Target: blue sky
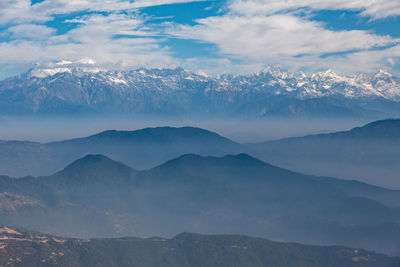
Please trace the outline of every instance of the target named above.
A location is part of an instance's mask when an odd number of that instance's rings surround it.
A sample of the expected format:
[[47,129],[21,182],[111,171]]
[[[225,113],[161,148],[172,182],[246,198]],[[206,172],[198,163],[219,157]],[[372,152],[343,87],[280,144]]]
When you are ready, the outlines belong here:
[[195,1],[189,0],[42,0],[1,0],[0,5],[0,78],[11,76],[28,70],[37,64],[48,65],[59,60],[77,61],[83,58],[92,58],[99,67],[111,69],[129,69],[141,67],[181,67],[194,71],[202,71],[212,75],[218,73],[246,73],[257,72],[268,66],[278,66],[289,70],[311,72],[331,69],[342,74],[373,72],[384,69],[396,75],[400,74],[400,2],[396,0],[331,0],[327,1],[307,0],[211,0]]

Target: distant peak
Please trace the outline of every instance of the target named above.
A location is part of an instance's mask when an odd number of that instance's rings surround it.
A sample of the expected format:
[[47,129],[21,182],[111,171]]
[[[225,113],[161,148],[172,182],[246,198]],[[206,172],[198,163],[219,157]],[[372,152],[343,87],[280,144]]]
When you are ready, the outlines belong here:
[[391,76],[393,75],[388,72],[382,69],[381,69],[373,76],[378,77],[393,77]]
[[69,65],[73,63],[72,61],[61,60],[61,61],[55,63],[55,65],[60,66]]
[[319,73],[321,74],[321,76],[331,77],[335,77],[339,76],[331,69],[329,69],[324,72]]
[[208,78],[209,77],[207,73],[201,70],[200,70],[196,72],[197,75],[202,76]]
[[362,127],[367,127],[379,125],[398,125],[400,128],[400,119],[392,118],[388,118],[390,119],[379,120],[369,123]]
[[63,171],[85,171],[89,170],[93,168],[100,169],[105,169],[110,170],[114,167],[118,168],[121,167],[128,169],[130,169],[129,167],[119,162],[113,160],[101,154],[89,154],[75,161],[66,167]]
[[354,128],[348,132],[356,134],[357,138],[363,137],[368,138],[379,139],[384,141],[395,140],[399,140],[400,136],[400,119],[387,119],[383,120],[380,120],[369,123],[363,126]]
[[250,154],[243,153],[239,153],[241,154],[233,154],[222,157],[222,159],[230,161],[239,161],[243,163],[248,163],[255,164],[259,165],[259,164],[263,165],[268,164],[263,161],[249,155]]
[[288,73],[289,72],[278,67],[273,67],[269,66],[267,67],[260,72],[266,74],[266,73],[270,74],[270,75],[281,79],[285,79],[289,77],[291,75]]
[[96,164],[101,162],[105,162],[114,163],[114,161],[107,157],[101,154],[89,154],[77,160],[76,160],[68,166],[67,165],[66,169],[68,168],[85,165],[92,164]]
[[83,73],[87,72],[92,73],[97,73],[101,71],[106,71],[105,69],[95,66],[95,61],[87,57],[77,60],[78,61],[63,60],[53,63],[49,63],[45,65],[41,66],[40,64],[36,64],[35,68],[30,71],[30,77],[43,78],[54,75],[58,73]]
[[51,63],[47,64],[47,67],[58,66],[64,66],[75,67],[83,65],[93,65],[96,63],[95,60],[94,60],[90,58],[86,57],[75,61],[63,60],[61,60],[55,63]]
[[234,142],[214,132],[204,129],[195,127],[187,126],[179,127],[163,126],[158,127],[151,127],[135,130],[120,130],[122,131],[114,130],[107,130],[93,135],[88,137],[94,138],[111,137],[123,137],[132,138],[141,136],[143,137],[145,136],[150,137],[154,135],[161,136],[169,136],[174,139],[184,138],[188,139],[192,138],[195,140],[202,137],[206,138],[211,137],[215,138],[219,140],[224,140],[231,143],[235,143]]
[[189,162],[189,161],[194,163],[207,162],[231,163],[234,164],[237,162],[248,164],[250,163],[261,164],[263,165],[268,163],[266,163],[249,155],[244,153],[236,154],[232,154],[221,157],[209,156],[203,156],[196,154],[191,153],[189,154],[185,154],[178,157],[167,162],[166,164],[176,162]]
[[75,62],[81,64],[94,65],[95,63],[95,61],[93,59],[86,57],[81,59]]
[[61,184],[67,184],[71,186],[80,186],[84,184],[93,186],[96,185],[106,185],[109,187],[116,185],[120,185],[129,180],[136,172],[135,170],[119,162],[113,160],[101,154],[89,154],[75,161],[59,172],[49,177],[54,181]]
[[89,154],[80,159],[78,160],[98,160],[96,161],[103,160],[110,160],[111,162],[111,159],[107,157],[102,154]]

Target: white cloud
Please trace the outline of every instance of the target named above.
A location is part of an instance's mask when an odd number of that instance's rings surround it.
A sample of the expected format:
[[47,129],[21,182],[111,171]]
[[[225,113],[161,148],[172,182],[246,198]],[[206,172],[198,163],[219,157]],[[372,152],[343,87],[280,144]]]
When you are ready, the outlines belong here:
[[285,12],[301,8],[309,8],[315,10],[356,10],[361,11],[361,15],[368,16],[374,19],[384,18],[390,16],[400,15],[400,1],[392,0],[331,0],[327,1],[315,0],[287,0],[283,1],[279,0],[232,0],[229,5],[229,9],[237,14],[254,15],[270,15],[279,12]]
[[[316,10],[328,9],[335,10],[360,10],[360,14],[375,19],[383,18],[400,14],[400,2],[392,0],[333,0],[327,1],[307,0],[232,0],[228,2],[225,14],[198,20],[195,26],[165,24],[166,35],[159,26],[147,25],[146,18],[140,15],[140,8],[152,6],[199,1],[204,0],[138,0],[134,1],[106,0],[46,0],[33,6],[29,0],[0,0],[0,25],[8,25],[2,36],[9,34],[11,41],[0,43],[0,65],[12,69],[16,66],[30,67],[36,62],[56,61],[60,59],[77,60],[84,57],[94,58],[100,65],[112,68],[157,67],[173,67],[180,65],[193,70],[202,69],[211,73],[238,72],[246,73],[259,70],[268,65],[279,65],[292,70],[303,68],[333,68],[338,72],[375,71],[377,68],[395,66],[400,56],[399,39],[375,34],[368,31],[352,30],[333,31],[325,28],[324,24],[297,16],[295,10],[301,8]],[[219,58],[199,57],[182,60],[173,57],[168,47],[163,44],[162,35],[185,39],[192,39],[214,44],[219,48]],[[40,24],[52,20],[54,15],[86,11],[106,11],[102,14],[93,13],[63,21],[67,23],[78,23],[77,27],[61,35],[55,35],[55,29]],[[320,58],[325,53],[340,54],[333,56]],[[341,55],[340,52],[359,51]],[[115,38],[121,35],[125,38]]]
[[200,73],[206,73],[212,76],[213,75],[230,73],[241,74],[247,74],[257,72],[264,68],[265,68],[265,64],[259,63],[249,62],[237,63],[227,58],[206,58],[196,57],[194,58],[189,58],[182,62],[181,65],[185,69]]
[[33,22],[31,21],[40,22],[47,21],[51,19],[51,17],[47,15],[43,14],[43,12],[38,12],[32,8],[30,0],[0,0],[0,25],[5,25],[11,23],[17,24],[20,23]]
[[93,43],[79,44],[68,43],[66,44],[56,44],[42,45],[38,42],[26,41],[16,43],[4,43],[0,44],[0,65],[6,64],[12,62],[20,66],[31,67],[34,62],[41,62],[56,61],[62,59],[77,60],[83,57],[89,57],[95,59],[99,65],[118,69],[125,68],[142,67],[140,66],[151,67],[176,66],[172,57],[170,57],[168,51],[162,48],[155,42],[151,43],[149,40],[127,39],[121,39],[115,41],[97,45]]
[[246,17],[240,16],[226,15],[225,16],[213,17],[198,20],[198,25],[192,26],[178,26],[170,29],[169,33],[177,37],[195,39],[212,43],[217,44],[223,54],[237,57],[243,59],[249,59],[261,61],[265,61],[277,59],[284,57],[294,57],[300,55],[314,55],[318,56],[322,54],[342,52],[352,50],[367,49],[386,45],[398,42],[400,40],[395,40],[388,36],[380,36],[363,31],[351,30],[353,31],[333,31],[325,29],[320,23],[305,20],[295,16],[287,15],[258,16]]
[[134,1],[126,0],[46,0],[37,4],[31,5],[31,0],[0,0],[0,25],[12,23],[14,24],[32,22],[41,22],[50,21],[54,15],[61,14],[69,14],[73,12],[83,12],[87,11],[98,12],[114,12],[123,11],[134,12],[139,8],[162,5],[163,5],[203,1],[205,0],[138,0]]
[[[304,7],[315,9],[356,9],[375,18],[386,16],[391,8],[395,15],[398,4],[391,4],[396,1],[379,0],[375,1],[344,1],[340,0],[324,1],[296,1],[292,0],[282,1],[272,0],[268,1],[256,0],[233,0],[228,4],[229,10],[225,15],[204,18],[197,20],[197,25],[166,25],[168,33],[175,37],[186,39],[192,39],[212,43],[218,47],[220,54],[228,58],[239,59],[246,70],[262,65],[279,65],[292,70],[305,69],[316,70],[327,68],[345,69],[350,72],[373,71],[378,67],[387,66],[389,57],[399,57],[396,49],[386,47],[397,47],[400,42],[400,39],[389,36],[378,35],[368,31],[356,30],[345,30],[335,31],[326,29],[324,23],[312,21],[305,17],[296,16],[294,9]],[[380,11],[374,5],[382,4]],[[330,54],[324,58],[320,56]],[[373,10],[377,11],[372,15]],[[384,7],[389,9],[384,11]]]
[[132,3],[133,7],[138,8],[153,6],[167,5],[172,4],[186,3],[191,2],[197,2],[208,1],[206,0],[164,0],[137,0]]
[[[0,65],[7,64],[7,62],[13,62],[13,64],[31,66],[36,62],[56,61],[62,59],[72,60],[74,61],[86,57],[92,58],[102,66],[119,69],[122,68],[131,68],[144,66],[151,67],[176,66],[176,60],[170,56],[169,50],[161,46],[160,41],[162,40],[149,37],[145,38],[140,36],[146,36],[150,34],[143,21],[140,16],[134,15],[118,14],[113,13],[106,15],[94,14],[85,16],[79,19],[81,24],[77,28],[73,29],[62,35],[47,36],[47,38],[37,38],[30,40],[19,38],[7,43],[0,43]],[[8,29],[14,34],[19,34],[24,37],[30,27],[35,31],[43,30],[43,36],[52,32],[45,28],[41,28],[36,25],[19,25]],[[114,38],[117,34],[130,34],[137,33],[139,37],[135,38]]]
[[[172,57],[168,48],[161,45],[162,39],[151,38],[159,33],[151,31],[146,25],[138,10],[141,7],[199,1],[203,0],[148,0],[144,1],[98,0],[48,0],[32,5],[30,0],[1,0],[0,5],[0,24],[8,27],[1,33],[3,36],[8,35],[9,41],[0,43],[0,64],[4,72],[9,70],[13,73],[20,68],[29,68],[37,62],[57,61],[61,59],[76,60],[85,57],[94,58],[98,64],[112,68],[157,67],[174,67],[178,65],[177,60]],[[89,15],[65,20],[64,23],[79,22],[77,27],[61,35],[55,35],[56,29],[38,24],[53,20],[53,15],[62,14],[70,14],[74,12],[85,12],[88,11],[96,12]],[[128,36],[136,38],[115,38],[119,35]],[[106,15],[96,14],[100,11],[105,11]],[[8,76],[5,72],[1,76]]]
[[204,1],[206,0],[137,0],[135,1],[123,0],[60,0],[46,0],[33,6],[34,10],[40,10],[38,9],[46,10],[46,13],[53,14],[65,14],[78,11],[83,11],[87,10],[92,11],[104,11],[108,12],[126,10],[155,6],[165,5],[194,2]]
[[41,40],[41,39],[46,38],[52,35],[56,30],[52,28],[45,26],[41,25],[29,24],[22,24],[14,26],[8,28],[7,32],[10,33],[12,38],[19,39],[29,38]]
[[396,64],[394,59],[393,58],[389,58],[386,60],[392,67]]
[[333,69],[337,73],[343,75],[349,75],[357,73],[373,73],[380,69],[387,69],[396,75],[400,75],[400,73],[394,69],[392,63],[396,62],[395,58],[400,59],[400,45],[385,49],[372,51],[362,51],[344,55],[338,55],[327,58],[323,58],[316,56],[305,56],[300,59],[291,57],[277,57],[275,61],[256,61],[244,60],[239,63],[235,62],[227,58],[194,58],[188,59],[182,64],[186,68],[195,71],[199,69],[207,73],[212,74],[234,73],[245,74],[257,72],[269,66],[278,66],[293,72],[301,70],[307,72],[312,72],[321,71],[329,69]]

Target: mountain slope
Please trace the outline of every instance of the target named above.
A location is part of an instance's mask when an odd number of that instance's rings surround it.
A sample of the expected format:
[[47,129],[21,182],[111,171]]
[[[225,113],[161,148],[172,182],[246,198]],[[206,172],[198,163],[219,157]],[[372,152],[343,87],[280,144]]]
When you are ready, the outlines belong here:
[[362,127],[358,127],[350,130],[334,133],[313,135],[302,137],[291,138],[247,145],[251,153],[268,162],[293,170],[318,175],[327,175],[352,179],[356,179],[374,184],[391,188],[400,188],[400,119],[388,119],[370,123]]
[[263,162],[245,154],[233,155],[222,157],[204,157],[191,154],[185,155],[149,170],[137,171],[99,155],[91,155],[77,161],[57,174],[47,177],[14,179],[6,177],[0,178],[0,194],[7,196],[8,205],[0,209],[0,223],[20,226],[64,236],[85,237],[112,237],[124,235],[146,236],[153,235],[172,236],[183,230],[204,233],[233,233],[267,237],[284,241],[292,241],[315,244],[340,244],[371,249],[397,255],[400,227],[399,222],[400,192],[381,188],[365,184],[331,178],[308,176],[282,169]]
[[345,247],[323,247],[273,242],[265,239],[231,235],[203,235],[187,233],[180,234],[171,239],[157,238],[150,238],[144,239],[125,237],[127,238],[81,240],[61,238],[4,227],[0,227],[0,266],[7,266],[147,266],[241,266],[275,266],[280,267],[299,266],[354,266],[367,267],[371,266],[394,267],[400,265],[400,259],[362,250]]

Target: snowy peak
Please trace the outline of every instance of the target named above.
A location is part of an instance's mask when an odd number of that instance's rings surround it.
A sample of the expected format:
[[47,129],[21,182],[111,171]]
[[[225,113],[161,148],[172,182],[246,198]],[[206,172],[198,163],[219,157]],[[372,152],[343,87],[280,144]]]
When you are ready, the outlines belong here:
[[85,57],[87,58],[83,58],[77,61],[76,62],[76,63],[86,65],[94,65],[95,63],[96,62],[92,59]]
[[112,85],[122,85],[126,87],[137,88],[138,83],[145,83],[147,87],[161,91],[190,89],[194,85],[198,90],[199,83],[213,83],[212,87],[203,88],[203,92],[235,92],[260,91],[270,95],[287,95],[301,99],[339,95],[350,98],[365,97],[383,97],[391,100],[400,101],[400,84],[399,80],[386,71],[382,70],[373,75],[343,76],[336,74],[333,70],[329,69],[323,72],[318,72],[308,76],[303,73],[293,73],[274,67],[268,67],[258,73],[251,75],[235,75],[227,74],[214,77],[210,77],[202,73],[189,72],[181,68],[169,69],[148,69],[144,68],[128,71],[108,71],[97,66],[94,60],[86,58],[75,61],[69,61],[63,60],[43,67],[38,66],[30,71],[28,77],[41,78],[51,77],[59,73],[67,73],[81,77],[85,74],[92,74],[94,79]]
[[342,81],[346,78],[341,76],[340,76],[336,74],[333,70],[329,69],[324,72],[318,72],[311,75],[311,79],[316,80],[329,80],[338,81]]
[[393,75],[388,72],[384,70],[380,69],[379,72],[377,72],[374,76],[374,77],[379,78],[387,78],[387,77],[391,78],[392,76]]
[[[326,107],[325,105],[313,106],[314,100],[331,97],[346,102],[340,103],[332,103],[331,113],[337,113],[336,105],[346,105],[341,108],[347,112],[349,100],[355,105],[354,109],[364,109],[357,102],[384,99],[400,102],[400,79],[382,70],[372,75],[342,76],[331,70],[315,73],[310,76],[303,73],[295,73],[276,68],[268,68],[256,74],[244,75],[227,74],[218,76],[207,76],[203,74],[187,71],[181,68],[171,69],[149,69],[143,68],[127,71],[111,71],[100,68],[93,60],[87,58],[76,61],[61,61],[43,66],[37,66],[28,73],[0,82],[0,112],[7,114],[12,110],[23,110],[23,112],[57,112],[65,106],[77,112],[102,112],[156,114],[185,114],[198,113],[207,116],[211,114],[249,114],[249,116],[268,116],[269,114],[292,113],[300,114],[305,110],[310,113],[320,114],[316,110]],[[397,103],[388,111],[397,113]],[[354,114],[361,114],[363,110],[354,112]],[[275,102],[282,101],[281,105]],[[278,106],[291,104],[291,106]]]
[[54,65],[58,66],[62,66],[74,64],[73,63],[72,61],[61,60],[61,61],[55,63]]
[[42,67],[38,63],[36,68],[32,69],[29,74],[30,77],[43,78],[50,76],[53,76],[58,73],[65,73],[76,74],[88,72],[93,73],[97,73],[102,71],[106,71],[105,69],[95,66],[95,61],[89,58],[82,58],[82,59],[75,61],[62,60],[58,62],[54,63],[50,63]]
[[268,74],[272,77],[280,79],[286,79],[293,76],[292,74],[288,72],[277,67],[267,67],[262,71],[258,74]]
[[[251,75],[236,75],[226,74],[211,78],[203,73],[192,73],[181,68],[169,69],[148,69],[144,68],[128,71],[110,71],[97,67],[95,61],[89,58],[84,58],[76,61],[69,61],[63,60],[43,67],[39,66],[31,70],[28,76],[36,78],[44,78],[53,76],[59,73],[67,73],[81,77],[85,74],[93,75],[93,79],[115,86],[119,85],[124,87],[137,88],[138,83],[146,83],[145,87],[167,92],[173,90],[190,90],[193,85],[206,93],[214,92],[227,92],[244,93],[252,90],[271,95],[286,95],[301,99],[339,95],[349,98],[368,97],[382,97],[391,100],[400,101],[400,81],[382,69],[374,75],[342,76],[329,69],[323,72],[318,72],[308,76],[303,73],[293,73],[274,67],[268,67],[258,73]],[[212,87],[200,88],[198,83],[213,83]]]

